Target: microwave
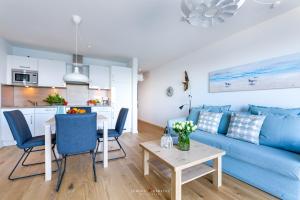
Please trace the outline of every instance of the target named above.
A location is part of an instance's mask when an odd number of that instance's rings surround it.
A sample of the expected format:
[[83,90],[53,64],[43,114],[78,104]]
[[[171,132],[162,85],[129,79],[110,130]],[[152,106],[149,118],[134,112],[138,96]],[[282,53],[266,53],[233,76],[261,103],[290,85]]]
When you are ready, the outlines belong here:
[[38,85],[38,71],[27,70],[13,69],[12,70],[12,84],[17,85],[23,85],[34,86]]

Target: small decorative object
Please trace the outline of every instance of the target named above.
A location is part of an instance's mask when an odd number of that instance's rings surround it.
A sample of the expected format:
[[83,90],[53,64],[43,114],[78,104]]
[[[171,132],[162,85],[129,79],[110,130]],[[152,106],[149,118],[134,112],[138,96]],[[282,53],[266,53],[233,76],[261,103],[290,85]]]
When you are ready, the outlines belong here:
[[271,89],[300,88],[300,53],[269,59],[235,67],[216,71],[209,73],[209,92],[213,93],[220,92],[245,91],[266,90]]
[[177,145],[179,149],[180,150],[184,151],[188,151],[190,148],[190,139],[189,137],[190,133],[194,132],[197,128],[197,126],[192,123],[194,122],[190,121],[185,121],[183,122],[175,122],[173,126],[173,130],[178,134],[178,145]]
[[161,146],[162,148],[171,149],[173,146],[173,142],[172,138],[169,134],[165,133],[164,134],[161,139]]
[[49,103],[47,104],[51,105],[67,105],[68,103],[64,98],[57,93],[56,93],[52,95],[48,95],[48,97],[42,101]]
[[73,108],[69,110],[68,109],[67,114],[85,114],[86,112],[86,110],[84,109]]
[[174,93],[174,91],[173,86],[172,88],[171,86],[167,88],[166,93],[168,97],[172,97]]
[[63,106],[57,106],[57,109],[56,114],[65,114],[65,107]]
[[183,72],[185,73],[185,77],[183,82],[182,83],[184,87],[184,91],[187,91],[189,88],[189,78],[187,72],[188,71]]
[[101,103],[99,99],[91,99],[93,100],[88,100],[87,103],[89,105],[96,106],[96,105]]

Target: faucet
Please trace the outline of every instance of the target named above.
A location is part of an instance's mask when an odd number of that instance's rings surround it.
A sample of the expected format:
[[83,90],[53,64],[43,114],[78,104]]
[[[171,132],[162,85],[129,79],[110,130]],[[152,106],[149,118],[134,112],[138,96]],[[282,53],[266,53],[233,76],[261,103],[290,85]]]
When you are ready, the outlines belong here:
[[37,106],[37,101],[36,101],[26,100],[34,106]]

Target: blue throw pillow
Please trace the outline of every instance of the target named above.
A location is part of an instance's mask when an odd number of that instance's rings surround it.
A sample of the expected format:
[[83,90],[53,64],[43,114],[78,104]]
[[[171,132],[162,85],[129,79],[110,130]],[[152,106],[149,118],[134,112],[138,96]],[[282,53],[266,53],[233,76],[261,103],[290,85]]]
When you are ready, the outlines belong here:
[[253,105],[249,105],[249,107],[248,111],[252,114],[259,115],[257,114],[266,113],[278,114],[287,115],[299,115],[300,113],[300,108],[284,109],[285,108],[271,107],[259,106]]
[[260,139],[260,144],[277,148],[279,148],[290,151],[298,153],[300,153],[300,117],[298,116],[286,115],[272,114],[268,114],[264,122],[261,130]]
[[229,111],[224,111],[219,125],[218,132],[219,134],[223,134],[225,135],[227,133],[230,122],[231,114],[233,112]]
[[206,109],[211,112],[220,112],[229,111],[229,110],[231,106],[232,105],[217,106],[203,105],[203,108]]
[[206,110],[202,108],[204,107],[202,106],[200,107],[193,107],[192,106],[191,111],[187,118],[187,121],[193,121],[194,124],[197,124],[198,122],[200,112]]

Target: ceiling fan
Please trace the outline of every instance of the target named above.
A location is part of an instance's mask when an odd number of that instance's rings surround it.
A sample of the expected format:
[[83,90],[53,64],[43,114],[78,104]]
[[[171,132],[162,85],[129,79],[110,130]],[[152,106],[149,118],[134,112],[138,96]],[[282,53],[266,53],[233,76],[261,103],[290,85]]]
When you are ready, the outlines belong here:
[[[244,4],[246,0],[182,0],[181,5],[181,9],[183,16],[183,20],[190,24],[194,26],[210,27],[217,23],[221,23],[225,22],[226,18],[234,16],[242,5]],[[254,2],[266,5],[270,5],[271,9],[280,4],[281,0],[253,0]]]

